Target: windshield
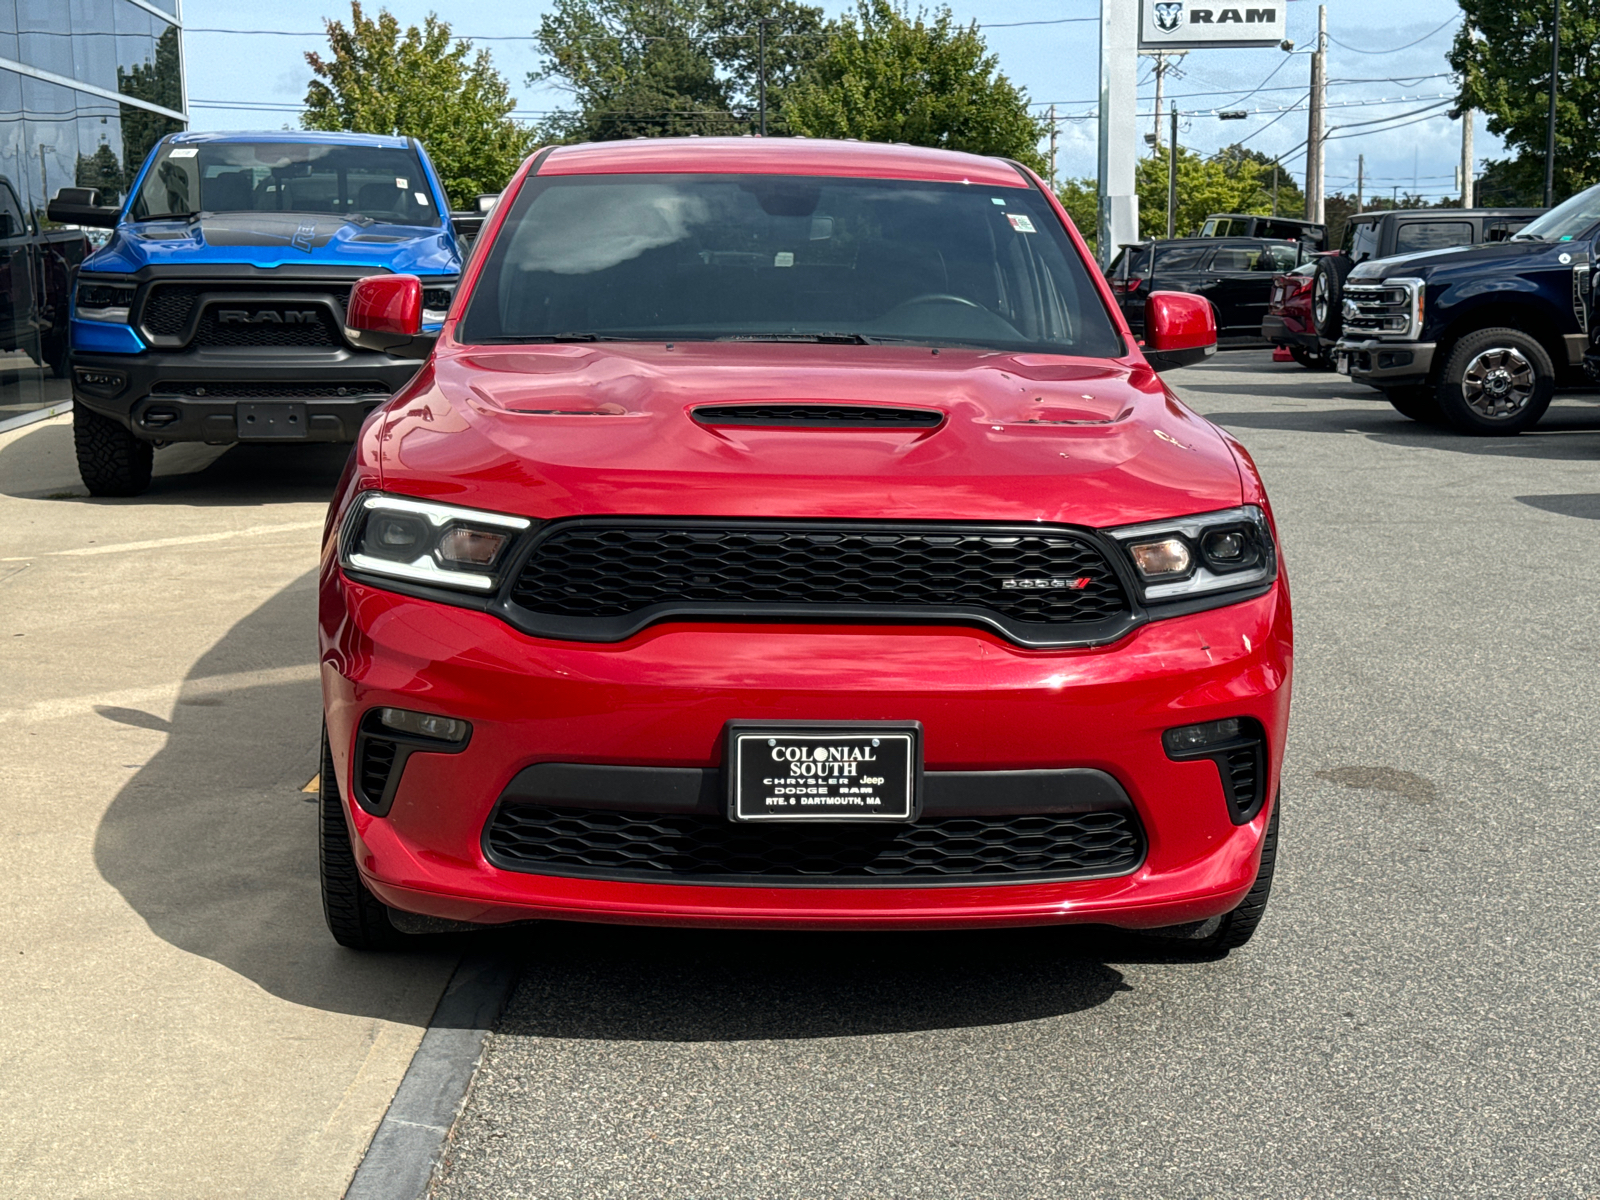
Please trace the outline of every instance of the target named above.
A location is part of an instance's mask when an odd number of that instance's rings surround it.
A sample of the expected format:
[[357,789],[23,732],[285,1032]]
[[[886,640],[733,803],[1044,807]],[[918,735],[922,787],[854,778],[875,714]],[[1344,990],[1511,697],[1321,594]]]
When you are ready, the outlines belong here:
[[719,175],[595,175],[527,180],[491,250],[457,336],[465,342],[512,342],[587,336],[645,340],[814,339],[955,344],[1101,357],[1123,354],[1122,343],[1079,255],[1044,197],[1031,188],[843,178]]
[[1570,240],[1582,234],[1600,221],[1600,185],[1579,193],[1531,222],[1513,236],[1511,240],[1531,240],[1554,241]]
[[129,215],[134,220],[195,213],[274,212],[330,214],[412,226],[436,226],[441,223],[416,154],[409,149],[288,143],[225,143],[164,146],[135,196]]

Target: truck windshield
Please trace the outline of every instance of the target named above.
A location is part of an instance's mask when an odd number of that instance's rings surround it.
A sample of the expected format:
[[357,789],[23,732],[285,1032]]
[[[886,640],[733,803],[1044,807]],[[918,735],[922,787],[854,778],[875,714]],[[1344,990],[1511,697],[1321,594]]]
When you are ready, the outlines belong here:
[[1600,222],[1600,186],[1595,186],[1577,194],[1531,222],[1514,235],[1511,240],[1564,241],[1578,237]]
[[278,212],[338,215],[412,226],[438,226],[441,220],[417,156],[409,149],[293,143],[220,142],[164,146],[144,179],[130,210],[130,219],[141,220],[167,215],[183,216],[195,213]]
[[530,177],[523,185],[485,261],[458,335],[465,342],[514,342],[596,337],[654,340],[812,340],[965,345],[1099,357],[1123,354],[1122,342],[1078,252],[1046,199],[1032,188],[866,179],[705,174]]

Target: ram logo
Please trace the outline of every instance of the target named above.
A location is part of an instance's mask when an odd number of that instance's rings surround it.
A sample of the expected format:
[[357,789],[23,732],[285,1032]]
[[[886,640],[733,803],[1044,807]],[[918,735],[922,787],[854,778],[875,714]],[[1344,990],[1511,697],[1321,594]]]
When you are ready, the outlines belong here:
[[254,311],[230,309],[219,309],[217,313],[218,324],[259,325],[273,324],[280,325],[313,324],[317,322],[319,317],[317,310],[258,310]]
[[1184,6],[1182,0],[1171,0],[1171,2],[1158,2],[1154,4],[1155,24],[1162,33],[1173,33],[1181,26]]

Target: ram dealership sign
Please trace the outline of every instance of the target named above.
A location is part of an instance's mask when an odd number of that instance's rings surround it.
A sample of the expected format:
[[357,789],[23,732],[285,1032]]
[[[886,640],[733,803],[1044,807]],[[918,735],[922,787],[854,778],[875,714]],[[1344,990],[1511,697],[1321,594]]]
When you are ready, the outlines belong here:
[[1178,50],[1214,47],[1275,46],[1286,37],[1286,10],[1288,0],[1270,0],[1254,3],[1231,3],[1226,0],[1141,0],[1141,20],[1139,46],[1141,50]]

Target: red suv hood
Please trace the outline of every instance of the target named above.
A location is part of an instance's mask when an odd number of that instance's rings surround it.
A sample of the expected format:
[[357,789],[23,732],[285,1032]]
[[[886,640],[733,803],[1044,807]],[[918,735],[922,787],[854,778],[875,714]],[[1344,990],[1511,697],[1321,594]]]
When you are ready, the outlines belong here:
[[[1218,430],[1178,402],[1144,363],[950,349],[771,343],[573,344],[475,348],[444,344],[387,412],[378,444],[384,489],[543,519],[586,514],[1039,521],[1108,526],[1231,507],[1242,502],[1238,466]],[[936,428],[837,429],[703,426],[689,416],[698,406],[741,402],[903,405],[941,410],[947,418]]]

